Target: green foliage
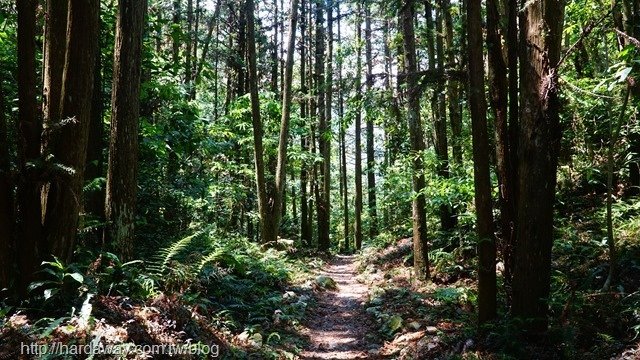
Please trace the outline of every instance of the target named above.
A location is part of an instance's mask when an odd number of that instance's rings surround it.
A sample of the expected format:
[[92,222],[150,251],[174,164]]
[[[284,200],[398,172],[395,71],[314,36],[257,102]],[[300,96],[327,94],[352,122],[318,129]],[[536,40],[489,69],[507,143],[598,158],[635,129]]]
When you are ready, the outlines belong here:
[[40,272],[46,280],[33,282],[29,286],[29,291],[35,295],[33,300],[51,309],[59,306],[68,304],[79,297],[81,297],[89,291],[85,277],[78,268],[76,264],[65,265],[58,259],[54,257],[54,260],[42,262],[42,269]]

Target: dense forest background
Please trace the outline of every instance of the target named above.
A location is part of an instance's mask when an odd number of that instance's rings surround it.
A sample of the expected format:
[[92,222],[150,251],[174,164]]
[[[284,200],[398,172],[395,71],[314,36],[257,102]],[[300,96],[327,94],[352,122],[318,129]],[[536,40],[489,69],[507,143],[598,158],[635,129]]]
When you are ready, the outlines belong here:
[[[23,0],[0,2],[0,336],[9,352],[18,340],[89,342],[97,327],[135,317],[131,311],[152,305],[200,342],[219,344],[229,357],[296,357],[306,346],[298,333],[315,290],[334,287],[328,277],[312,275],[336,254],[358,254],[363,277],[383,271],[385,280],[370,288],[366,308],[384,343],[436,322],[440,338],[433,348],[414,340],[416,358],[633,358],[639,350],[640,127],[637,120],[640,99],[640,2],[636,0],[460,0],[289,0]],[[162,343],[140,319],[146,337],[128,328],[128,337],[107,339],[114,343]],[[408,352],[381,351],[369,356],[400,358]],[[65,323],[76,330],[61,336]],[[433,344],[433,330],[423,334]]]

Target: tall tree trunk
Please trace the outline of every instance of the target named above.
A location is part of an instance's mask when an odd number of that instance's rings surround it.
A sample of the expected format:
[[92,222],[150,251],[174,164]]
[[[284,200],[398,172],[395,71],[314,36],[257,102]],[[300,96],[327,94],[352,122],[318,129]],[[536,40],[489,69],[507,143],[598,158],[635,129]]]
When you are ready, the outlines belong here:
[[[346,158],[346,126],[344,122],[344,105],[343,60],[340,56],[338,59],[338,109],[340,121],[339,122],[340,150],[341,167],[340,170],[340,177],[342,193],[344,232],[344,251],[350,252],[349,215],[347,171]],[[342,40],[341,25],[341,14],[340,3],[339,0],[336,4],[338,26],[337,27],[337,40],[340,45]]]
[[[300,76],[301,92],[303,96],[300,105],[300,117],[306,122],[308,115],[307,111],[309,102],[305,99],[308,93],[306,74],[307,71],[306,66],[307,62],[306,47],[306,31],[307,27],[306,14],[306,0],[301,0],[301,17],[300,26],[301,36],[300,57],[301,61],[300,66]],[[308,180],[308,167],[304,160],[301,165],[300,180],[300,236],[302,241],[309,245],[311,241],[311,225],[308,219],[308,195],[307,190]],[[308,151],[308,135],[304,134],[301,137],[301,148],[303,152]]]
[[511,299],[512,255],[513,249],[515,216],[516,210],[514,200],[515,185],[512,181],[512,157],[516,154],[512,152],[509,133],[508,114],[508,97],[507,66],[504,61],[502,49],[502,41],[499,31],[499,23],[500,19],[498,9],[497,0],[487,0],[487,42],[489,65],[489,73],[491,100],[491,105],[495,119],[496,156],[499,187],[499,194],[501,238],[500,248],[504,267],[504,279],[507,295],[507,299]]
[[[378,233],[377,209],[376,194],[375,167],[374,140],[374,120],[372,114],[372,104],[368,104],[366,115],[366,125],[367,133],[366,142],[367,164],[367,178],[368,200],[368,208],[370,220],[369,236],[372,240]],[[367,66],[366,79],[367,99],[371,101],[372,95],[374,78],[373,80],[372,38],[370,3],[365,3],[365,53]]]
[[[452,149],[452,156],[454,165],[458,167],[462,166],[462,118],[460,109],[459,92],[460,85],[457,80],[452,79],[448,79],[447,84],[447,92],[449,116],[450,120]],[[445,47],[447,67],[457,68],[454,44],[453,42],[454,34],[453,20],[451,14],[451,5],[450,0],[442,0],[442,8],[444,20],[445,40]]]
[[[319,195],[316,200],[316,206],[318,222],[318,249],[321,251],[328,251],[330,247],[330,146],[331,129],[328,125],[326,114],[326,106],[327,99],[326,95],[325,62],[325,40],[324,17],[325,7],[324,0],[316,0],[316,6],[315,11],[316,21],[315,26],[316,30],[315,37],[315,92],[317,99],[318,133],[318,149],[323,161],[320,167],[319,175],[317,179],[319,183]],[[331,64],[329,57],[326,61]]]
[[279,15],[278,0],[273,0],[274,13],[273,32],[273,36],[271,45],[271,80],[270,87],[271,85],[271,90],[274,94],[278,93],[279,64],[278,53],[278,47]]
[[271,218],[268,222],[271,222],[275,228],[274,232],[276,236],[267,240],[272,241],[276,240],[282,213],[281,208],[284,208],[284,199],[286,183],[287,149],[289,137],[289,130],[291,113],[292,97],[292,89],[294,57],[297,25],[297,20],[298,0],[292,0],[291,3],[289,26],[290,32],[287,47],[287,55],[284,72],[284,86],[282,98],[282,113],[278,149],[275,185],[275,193],[271,202],[273,206]]
[[185,40],[186,49],[185,53],[184,76],[184,82],[188,89],[191,84],[191,74],[193,35],[193,0],[187,0],[187,28]]
[[[215,65],[217,65],[218,57],[218,27],[220,15],[220,8],[222,0],[217,0],[214,12],[207,25],[207,33],[204,44],[203,50],[197,65],[194,76],[196,85],[201,81],[201,73],[208,56],[209,49],[211,46],[213,40],[214,44],[216,53]],[[216,30],[216,39],[212,40],[213,37],[214,27]],[[214,70],[217,75],[217,66],[214,66]],[[216,74],[215,80],[217,86],[218,77]],[[217,87],[214,92],[214,96],[217,96]],[[216,111],[217,109],[217,100],[213,103],[216,104]],[[215,115],[214,118],[218,118]]]
[[521,27],[520,78],[521,102],[519,144],[519,183],[517,241],[515,252],[515,264],[513,280],[513,297],[512,314],[516,317],[533,320],[525,322],[525,328],[534,331],[545,331],[547,326],[547,301],[550,292],[551,252],[553,241],[553,210],[555,202],[556,175],[561,135],[559,120],[558,77],[556,65],[560,57],[564,10],[564,2],[557,0],[538,0],[529,3],[523,10]]
[[[90,181],[103,177],[103,169],[104,165],[103,150],[105,145],[103,117],[104,111],[102,81],[102,65],[101,56],[97,54],[94,72],[94,90],[92,96],[89,136],[85,166],[85,180]],[[98,188],[89,190],[85,193],[84,212],[90,214],[100,223],[104,223],[105,195],[105,188],[101,186]],[[100,242],[97,237],[100,235],[92,231],[92,245],[98,247]]]
[[260,109],[256,55],[255,33],[254,4],[253,0],[246,0],[244,12],[247,16],[247,29],[249,33],[246,37],[247,45],[249,68],[249,82],[253,130],[254,146],[254,158],[258,199],[258,205],[260,217],[260,225],[262,242],[275,236],[265,232],[271,231],[268,223],[271,219],[268,219],[269,214],[266,189],[265,168],[263,153],[263,126],[261,118]]
[[362,215],[363,201],[362,178],[362,157],[361,134],[361,127],[362,91],[361,86],[362,62],[362,11],[360,2],[358,1],[356,17],[356,52],[357,56],[355,77],[356,101],[358,108],[355,113],[355,217],[354,228],[355,246],[356,250],[360,250],[362,246],[363,235],[362,230]]
[[[435,107],[432,108],[435,119],[435,151],[438,162],[437,167],[437,172],[439,176],[446,179],[450,177],[448,149],[445,88],[445,82],[439,82],[435,88],[434,97],[434,101]],[[442,34],[443,32],[443,13],[442,2],[445,0],[439,0],[441,6],[436,10],[436,57],[437,69],[444,72],[444,43]],[[453,229],[457,223],[457,217],[452,208],[449,204],[444,203],[440,206],[439,213],[441,226],[442,230],[448,231]]]
[[17,0],[18,22],[17,36],[18,44],[18,111],[19,131],[18,144],[19,168],[23,179],[18,188],[18,203],[21,220],[19,224],[18,242],[16,252],[18,257],[20,291],[25,292],[39,263],[38,258],[45,255],[46,250],[42,248],[41,220],[40,185],[34,170],[30,170],[29,164],[37,162],[40,155],[40,139],[42,131],[42,125],[37,105],[36,66],[36,14],[37,0],[32,0]]
[[10,282],[13,277],[12,271],[13,263],[15,256],[13,252],[13,242],[14,210],[13,187],[10,171],[10,163],[7,124],[5,116],[6,112],[4,96],[4,90],[0,85],[0,288],[6,288],[10,286]]
[[132,258],[135,235],[135,219],[137,180],[138,131],[142,40],[145,13],[147,4],[147,0],[119,0],[118,5],[114,59],[111,123],[105,209],[107,223],[104,242],[113,244],[121,258],[128,259]]
[[617,254],[616,241],[614,235],[612,214],[613,196],[613,182],[615,157],[614,153],[621,127],[623,122],[631,91],[631,87],[627,86],[621,110],[616,123],[610,122],[610,127],[609,131],[610,135],[609,145],[607,151],[607,189],[606,212],[607,239],[609,254],[609,271],[607,277],[601,291],[609,291],[610,286],[617,281]]
[[256,178],[261,229],[261,236],[262,242],[269,243],[276,242],[282,213],[282,201],[286,180],[286,171],[287,149],[292,98],[291,87],[293,76],[293,64],[295,45],[295,34],[297,23],[297,0],[292,0],[292,4],[290,24],[291,34],[288,45],[288,52],[285,70],[285,86],[283,95],[282,114],[278,150],[274,193],[268,194],[267,189],[262,141],[263,127],[260,116],[255,40],[253,34],[255,34],[254,15],[254,5],[252,0],[246,0],[246,10],[248,17],[248,38],[250,90],[254,135],[254,153],[256,172]]
[[407,89],[407,116],[410,134],[412,157],[412,187],[413,191],[412,212],[413,234],[414,268],[417,278],[423,280],[429,279],[430,274],[429,269],[427,234],[426,209],[424,190],[426,186],[422,156],[425,148],[420,115],[420,94],[418,82],[414,27],[415,9],[415,0],[407,0],[403,5],[400,13],[404,48],[404,71],[406,75]]
[[496,252],[493,228],[493,222],[488,138],[484,76],[483,43],[482,38],[481,0],[468,0],[467,15],[469,31],[468,46],[469,65],[468,69],[470,86],[469,102],[472,124],[475,199],[476,215],[476,226],[478,238],[478,253],[479,257],[478,270],[478,319],[480,323],[496,318]]
[[[250,41],[247,36],[248,31],[253,37],[253,35],[248,28],[247,15],[246,11],[241,10],[239,15],[238,32],[238,49],[237,56],[241,61],[237,68],[237,96],[239,97],[245,95],[247,90],[246,84],[247,80],[245,62],[248,57],[248,52],[246,48]],[[255,39],[251,40],[255,43]]]
[[172,40],[172,56],[173,70],[177,75],[180,68],[180,50],[182,39],[181,20],[182,4],[182,0],[174,0],[173,3],[172,34],[171,32]]
[[93,86],[93,74],[97,52],[97,41],[99,22],[99,0],[70,0],[67,33],[67,47],[62,81],[60,119],[73,119],[58,123],[59,127],[51,130],[51,138],[47,149],[59,163],[73,170],[73,173],[59,174],[51,180],[50,188],[47,195],[44,221],[46,241],[52,248],[52,254],[65,261],[70,260],[73,253],[79,214],[79,204],[81,204],[90,117]]
[[[394,41],[390,36],[389,26],[392,20],[386,19],[383,29],[385,40],[384,44],[385,64],[387,75],[385,79],[385,85],[390,103],[392,116],[392,122],[394,126],[389,126],[385,133],[388,133],[389,141],[388,151],[389,155],[389,164],[393,164],[397,158],[398,154],[401,152],[405,134],[408,132],[406,128],[406,123],[402,117],[401,108],[398,93],[394,89],[394,84],[392,83],[393,67],[392,51],[390,45]],[[402,52],[402,43],[398,44],[399,49],[397,56],[401,58]],[[396,73],[400,72],[401,64],[399,60],[396,66]],[[396,85],[400,85],[398,81]]]

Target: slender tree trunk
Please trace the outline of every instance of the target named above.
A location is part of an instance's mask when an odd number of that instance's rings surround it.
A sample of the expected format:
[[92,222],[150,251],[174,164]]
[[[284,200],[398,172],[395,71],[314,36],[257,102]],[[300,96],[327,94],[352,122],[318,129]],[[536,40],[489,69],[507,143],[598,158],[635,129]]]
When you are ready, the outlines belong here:
[[[387,75],[385,78],[385,86],[391,109],[393,126],[387,126],[385,133],[388,138],[388,163],[393,164],[397,158],[397,155],[402,151],[401,146],[404,140],[403,137],[407,133],[405,123],[403,119],[398,98],[398,94],[394,92],[394,88],[391,80],[392,76],[392,56],[390,44],[393,41],[390,37],[389,29],[390,25],[390,20],[386,19],[384,23],[383,30],[385,40],[384,43],[385,65]],[[401,55],[402,51],[401,48],[398,55]]]
[[[317,179],[319,183],[319,195],[316,200],[316,206],[318,222],[318,249],[321,251],[328,251],[330,247],[330,145],[331,130],[326,115],[327,100],[326,91],[327,83],[325,77],[325,42],[324,19],[325,5],[323,0],[316,0],[316,4],[315,13],[316,17],[315,52],[315,92],[317,99],[318,131],[318,150],[323,159]],[[326,63],[331,64],[331,60],[328,58]],[[328,8],[331,8],[330,3]]]
[[[377,209],[376,194],[375,166],[374,141],[374,120],[372,114],[372,104],[368,105],[366,115],[366,123],[367,135],[366,139],[367,169],[368,209],[370,220],[369,236],[372,240],[378,233]],[[367,66],[366,81],[367,94],[366,98],[371,101],[373,88],[373,70],[372,47],[372,41],[371,16],[370,3],[365,3],[365,53]]]
[[[87,156],[85,164],[85,176],[86,180],[91,181],[104,176],[103,169],[104,165],[103,150],[105,146],[103,117],[104,111],[102,81],[102,64],[101,57],[99,54],[96,58],[96,63],[94,71],[94,89],[92,97],[91,116],[87,152]],[[100,188],[90,190],[85,193],[84,211],[94,217],[95,221],[104,222],[105,196],[105,188],[101,185]],[[92,231],[92,245],[99,246],[98,234]]]
[[182,39],[181,20],[182,4],[182,0],[174,0],[173,2],[172,35],[172,58],[173,66],[175,74],[179,74],[178,73],[180,66],[180,50]]
[[[343,78],[343,60],[339,56],[338,61],[338,109],[340,121],[339,125],[341,168],[340,168],[343,210],[344,234],[344,251],[350,251],[349,214],[348,190],[346,156],[346,125],[344,122],[344,98],[343,89],[344,85]],[[342,40],[341,27],[341,14],[340,3],[339,0],[336,4],[338,27],[337,41],[340,44]]]
[[104,242],[113,244],[121,258],[128,259],[132,258],[135,235],[135,214],[136,204],[139,106],[142,38],[147,0],[119,0],[114,57],[111,126],[105,208],[107,226],[104,235]]
[[10,171],[10,163],[7,124],[5,116],[6,113],[4,95],[4,90],[0,85],[0,288],[8,288],[13,277],[12,270],[14,263],[15,256],[13,252],[13,242],[14,210],[13,187]]
[[260,216],[262,242],[269,243],[276,242],[282,213],[282,201],[286,180],[286,166],[290,116],[292,98],[291,87],[293,76],[293,64],[295,44],[295,34],[297,23],[297,0],[293,0],[290,20],[291,36],[289,40],[287,60],[285,71],[285,86],[283,96],[282,115],[278,151],[275,186],[274,192],[268,195],[266,181],[262,139],[263,133],[263,127],[260,115],[255,40],[253,34],[255,34],[254,17],[254,5],[252,0],[246,0],[246,12],[248,16],[248,38],[250,90],[254,135],[254,153],[256,172],[256,179],[258,195],[258,204]]
[[508,118],[508,96],[507,67],[504,60],[502,50],[502,40],[499,33],[499,14],[496,0],[487,0],[487,45],[488,51],[491,104],[495,119],[496,154],[499,189],[500,223],[502,240],[500,246],[504,267],[504,279],[508,300],[511,296],[512,258],[514,235],[515,214],[514,199],[514,183],[512,183],[512,157]]
[[363,235],[362,230],[363,189],[362,188],[362,157],[361,134],[361,129],[362,89],[361,85],[362,63],[362,11],[360,2],[358,1],[356,17],[357,18],[356,25],[356,44],[357,62],[355,75],[356,103],[358,107],[355,114],[355,221],[354,226],[355,246],[356,250],[360,250],[362,246]]
[[414,259],[414,270],[418,279],[423,280],[429,279],[430,275],[429,268],[426,213],[426,203],[424,193],[426,185],[424,174],[424,167],[422,158],[425,147],[420,116],[420,94],[418,82],[414,27],[415,9],[415,0],[407,0],[403,5],[400,13],[404,48],[404,61],[407,86],[407,117],[409,126],[412,157],[412,188],[414,193],[412,204],[413,241]]
[[[437,172],[439,176],[446,179],[450,177],[448,149],[446,109],[445,99],[445,83],[441,82],[437,84],[434,95],[434,101],[435,107],[432,108],[435,118],[435,144],[436,156],[438,161]],[[443,31],[443,14],[442,2],[445,0],[439,0],[441,6],[436,12],[436,62],[438,70],[444,71],[444,43],[442,35]],[[444,203],[440,206],[439,213],[441,226],[442,230],[448,231],[453,229],[457,223],[457,217],[450,205]]]
[[[218,45],[218,33],[217,29],[219,24],[221,0],[217,0],[214,12],[207,25],[207,35],[205,39],[203,50],[196,69],[195,74],[195,82],[197,86],[201,80],[201,73],[208,56],[209,49],[212,41],[214,41],[215,45],[216,56],[214,70],[217,75]],[[212,40],[214,28],[216,29],[216,39]],[[217,86],[218,77],[216,74],[215,78],[216,86]],[[214,95],[217,96],[217,87],[214,92]],[[217,110],[217,101],[215,101],[216,107]]]
[[[460,108],[459,90],[460,86],[457,80],[449,79],[447,82],[447,90],[448,106],[451,130],[452,154],[454,166],[458,167],[462,166],[462,118]],[[447,67],[457,68],[454,44],[453,42],[454,34],[453,20],[451,14],[451,7],[450,0],[442,0],[442,8],[444,20],[445,40],[445,47]]]
[[[306,31],[307,27],[306,16],[306,0],[301,0],[301,16],[300,27],[301,35],[300,58],[300,74],[301,92],[303,96],[300,105],[300,115],[302,119],[306,121],[307,117],[308,102],[305,98],[308,93],[306,74],[306,66],[307,62],[306,57]],[[308,195],[307,190],[308,180],[308,167],[304,160],[301,166],[300,181],[300,236],[302,241],[309,245],[311,241],[311,225],[308,220]],[[303,152],[308,151],[308,135],[304,134],[301,137],[301,148]]]
[[[284,207],[284,199],[286,184],[287,150],[288,144],[290,119],[291,115],[292,95],[293,68],[297,23],[298,0],[292,0],[289,24],[290,34],[287,47],[287,56],[285,65],[284,86],[282,100],[282,112],[279,141],[275,185],[275,193],[272,200],[273,207],[270,222],[276,227],[274,232],[276,236],[279,228],[282,213],[280,207]],[[274,241],[277,239],[273,238],[267,240]]]
[[496,317],[496,251],[493,227],[493,222],[488,138],[484,76],[484,69],[482,31],[481,0],[468,0],[467,15],[469,30],[468,46],[469,66],[468,70],[470,86],[469,102],[472,124],[475,199],[476,215],[476,226],[478,238],[478,253],[479,257],[478,270],[478,319],[481,324]]
[[184,76],[184,83],[187,88],[187,93],[190,93],[191,79],[192,57],[193,35],[193,0],[187,0],[187,29],[185,39],[186,50],[185,53]]
[[278,93],[279,64],[278,53],[278,47],[279,15],[278,0],[273,0],[274,13],[273,32],[274,30],[272,41],[271,48],[271,90],[274,94]]
[[519,183],[517,241],[515,252],[515,265],[513,279],[513,297],[512,314],[516,317],[532,320],[524,323],[526,329],[534,331],[545,331],[547,326],[547,300],[550,294],[551,252],[553,241],[553,210],[555,202],[556,175],[561,135],[561,130],[559,122],[560,106],[558,95],[558,77],[556,65],[560,57],[564,10],[564,2],[556,0],[536,0],[523,9],[521,26],[522,44],[520,55],[520,73],[521,104],[519,141]]
[[617,254],[616,243],[614,235],[612,214],[613,196],[613,179],[615,156],[615,148],[624,118],[631,91],[631,87],[627,86],[623,103],[619,116],[615,125],[610,121],[610,141],[607,154],[607,190],[606,213],[607,236],[607,240],[609,251],[609,271],[608,276],[603,286],[602,291],[609,291],[610,286],[617,281]]
[[20,218],[17,248],[18,264],[20,274],[19,285],[20,291],[25,292],[39,263],[39,257],[44,256],[46,250],[42,249],[41,220],[40,184],[35,173],[29,169],[28,163],[36,163],[40,155],[42,125],[37,105],[36,54],[36,0],[17,0],[18,24],[17,34],[18,58],[18,145],[19,167],[23,180],[19,183],[18,192],[18,203]]
[[72,169],[74,173],[66,173],[52,179],[46,202],[47,206],[44,220],[46,241],[52,248],[52,254],[65,261],[69,261],[73,253],[79,214],[79,204],[81,204],[90,117],[93,86],[93,73],[96,62],[98,29],[99,25],[99,0],[70,0],[67,33],[67,46],[62,83],[61,100],[61,119],[72,119],[71,123],[63,124],[52,132],[48,150],[58,162]]
[[254,144],[254,158],[258,199],[258,205],[260,217],[260,227],[262,240],[269,239],[276,236],[267,232],[271,230],[268,224],[270,222],[269,215],[266,190],[265,167],[263,156],[263,126],[261,118],[259,97],[258,90],[258,76],[257,72],[255,34],[254,4],[253,0],[246,0],[244,12],[248,17],[247,22],[247,29],[249,34],[246,38],[247,42],[249,66],[249,83],[251,103]]

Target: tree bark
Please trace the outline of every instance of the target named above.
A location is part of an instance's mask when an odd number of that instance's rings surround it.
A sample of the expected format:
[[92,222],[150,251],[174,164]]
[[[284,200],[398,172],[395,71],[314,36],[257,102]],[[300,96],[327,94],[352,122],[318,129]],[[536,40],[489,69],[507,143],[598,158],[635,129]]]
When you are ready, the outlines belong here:
[[355,250],[361,250],[363,238],[362,225],[363,193],[362,184],[362,157],[361,130],[362,90],[361,82],[362,66],[362,10],[360,2],[358,1],[356,19],[356,54],[357,54],[355,78],[356,102],[358,108],[355,113],[355,215],[354,230]]
[[19,0],[17,4],[18,20],[17,39],[18,65],[18,145],[19,167],[23,179],[18,185],[18,204],[20,216],[18,239],[16,254],[18,254],[18,265],[20,274],[19,283],[19,289],[24,293],[32,278],[33,273],[37,270],[39,259],[46,251],[43,246],[41,231],[41,219],[40,184],[37,173],[29,166],[36,163],[40,157],[42,125],[37,103],[36,56],[36,0]]
[[474,171],[475,205],[476,209],[476,226],[478,238],[478,319],[480,323],[494,319],[496,315],[496,252],[493,228],[493,222],[488,138],[485,94],[483,48],[481,18],[481,0],[468,0],[467,15],[469,34],[467,51],[469,58],[469,102],[472,124],[472,132]]
[[97,41],[99,22],[99,0],[70,0],[67,33],[67,47],[62,81],[60,117],[64,121],[71,119],[65,123],[58,123],[59,127],[50,131],[51,140],[47,149],[55,158],[57,162],[73,170],[55,176],[51,181],[46,201],[46,212],[44,220],[46,242],[52,247],[51,253],[64,261],[69,261],[73,253],[81,201],[91,108],[93,85],[93,74],[97,52]]
[[135,217],[137,186],[139,106],[142,38],[147,0],[119,0],[118,5],[114,59],[111,124],[105,208],[107,225],[103,241],[113,245],[123,260],[132,258],[135,235]]
[[[433,104],[436,106],[432,108],[434,114],[435,122],[434,126],[435,130],[435,151],[438,162],[437,167],[437,172],[440,177],[447,179],[450,177],[447,131],[447,119],[445,89],[445,82],[438,82],[435,89]],[[438,70],[444,71],[444,43],[442,35],[443,31],[443,11],[442,2],[445,0],[439,0],[441,5],[436,12],[436,62]],[[444,203],[440,205],[439,214],[441,226],[441,230],[450,231],[457,225],[457,217],[451,205]]]
[[[105,146],[103,117],[104,111],[102,84],[102,65],[101,56],[97,54],[94,72],[94,89],[92,98],[89,135],[85,168],[85,177],[88,182],[104,176],[104,166],[103,151]],[[104,223],[105,195],[105,188],[101,186],[97,189],[91,189],[85,193],[84,212],[93,216],[96,221]],[[92,245],[99,247],[101,241],[97,237],[101,238],[102,230],[99,235],[92,231]]]
[[[346,130],[344,120],[344,96],[343,89],[344,85],[343,78],[343,59],[338,57],[338,109],[340,121],[339,131],[340,141],[340,157],[341,161],[340,174],[340,179],[342,192],[344,235],[344,251],[346,252],[350,251],[350,234],[349,230],[350,226],[349,219],[348,187],[346,157]],[[337,27],[337,40],[340,45],[342,40],[341,25],[341,15],[340,2],[337,2],[336,5],[338,26]]]
[[182,0],[174,0],[173,2],[172,35],[172,58],[173,66],[175,74],[179,74],[178,73],[180,66],[180,50],[182,38],[181,24]]
[[[330,247],[330,146],[331,131],[326,115],[327,100],[325,87],[327,87],[325,76],[325,40],[324,17],[325,7],[324,0],[316,0],[316,5],[315,12],[316,20],[315,27],[316,31],[315,38],[315,93],[317,100],[318,132],[318,149],[323,161],[320,167],[319,175],[317,179],[319,183],[319,195],[316,200],[316,205],[318,225],[318,249],[321,251],[328,251]],[[330,64],[330,58],[326,62]]]
[[521,102],[519,142],[519,169],[517,242],[515,252],[515,264],[513,280],[513,299],[512,312],[513,316],[529,320],[524,323],[525,328],[534,332],[546,330],[548,300],[550,289],[551,261],[551,252],[553,241],[553,212],[555,200],[556,175],[561,135],[559,120],[560,106],[558,95],[558,77],[556,65],[560,58],[564,8],[564,2],[557,0],[537,0],[530,3],[523,9],[521,27],[520,78]]
[[403,5],[400,13],[404,48],[404,71],[408,75],[406,79],[407,87],[407,116],[410,134],[412,157],[412,187],[413,191],[412,212],[413,235],[414,269],[417,278],[421,280],[429,279],[430,274],[429,270],[428,247],[427,238],[426,205],[424,190],[426,186],[424,174],[424,167],[422,157],[425,148],[420,115],[420,93],[418,89],[418,80],[416,75],[417,67],[414,26],[415,0],[406,0]]
[[[459,84],[455,79],[447,79],[447,93],[449,114],[451,131],[452,155],[454,166],[458,167],[462,166],[462,116],[460,111]],[[453,42],[454,34],[453,20],[451,14],[451,5],[450,0],[442,0],[445,36],[446,67],[457,68],[454,44]]]
[[[300,9],[301,15],[300,28],[301,34],[300,59],[300,76],[301,92],[303,96],[300,105],[300,115],[302,120],[306,121],[308,117],[307,111],[308,109],[308,102],[306,98],[308,91],[306,75],[307,70],[306,67],[307,62],[306,47],[306,31],[307,27],[306,14],[306,0],[302,0]],[[301,165],[300,180],[300,236],[303,243],[309,244],[311,241],[311,225],[308,219],[308,195],[307,191],[308,181],[308,165],[303,161]],[[301,137],[301,148],[303,152],[308,151],[308,135],[304,134]]]
[[[375,167],[374,140],[374,120],[372,114],[372,104],[368,104],[366,114],[366,126],[367,132],[366,143],[367,165],[367,179],[368,201],[368,208],[370,220],[369,236],[372,240],[378,233],[377,209],[376,192]],[[370,3],[365,3],[365,54],[367,67],[366,78],[367,99],[371,99],[373,95],[373,70],[372,47],[372,41],[371,16]]]
[[14,210],[13,187],[10,170],[9,144],[8,139],[7,124],[5,116],[5,109],[4,90],[0,85],[0,288],[6,288],[10,286],[11,279],[13,278],[12,269],[14,262],[15,256],[13,252],[13,242]]
[[286,172],[287,150],[292,97],[291,88],[293,76],[293,64],[295,44],[295,33],[297,25],[297,0],[292,0],[292,6],[290,22],[291,35],[289,39],[287,61],[285,68],[285,86],[283,95],[282,114],[278,150],[275,185],[273,193],[269,194],[267,190],[262,140],[263,130],[259,104],[255,40],[253,34],[255,34],[254,15],[254,5],[252,0],[247,0],[246,7],[248,18],[248,37],[250,90],[254,136],[254,153],[256,172],[256,178],[262,242],[271,243],[276,241],[279,229],[282,212],[282,202],[286,181]]
[[516,212],[513,193],[515,185],[512,181],[512,166],[514,153],[512,152],[509,134],[508,113],[508,98],[507,67],[503,58],[502,41],[499,32],[499,15],[496,0],[487,0],[487,42],[489,65],[489,78],[490,82],[491,104],[495,119],[496,154],[499,189],[499,195],[501,240],[500,247],[504,268],[504,279],[508,300],[511,296],[512,258],[514,235],[515,216]]

